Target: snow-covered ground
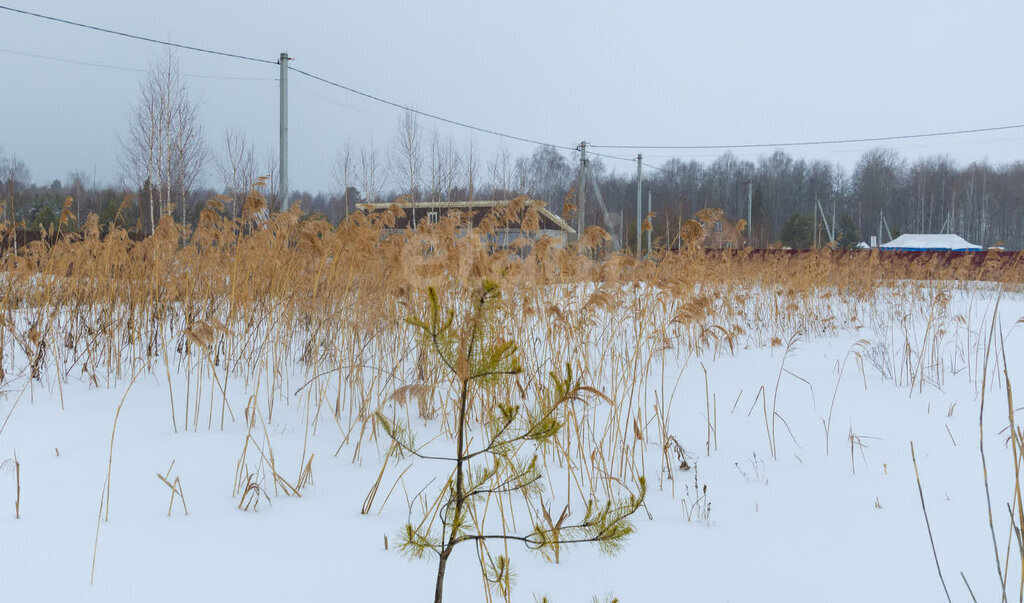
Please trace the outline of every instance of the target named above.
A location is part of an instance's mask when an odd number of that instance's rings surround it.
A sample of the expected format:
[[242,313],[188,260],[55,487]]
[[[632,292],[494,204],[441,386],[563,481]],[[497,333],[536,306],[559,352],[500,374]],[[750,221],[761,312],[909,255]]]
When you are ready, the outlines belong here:
[[[783,332],[781,345],[758,345],[753,325],[730,347],[710,344],[697,355],[670,348],[651,358],[632,400],[655,434],[655,400],[668,418],[666,430],[685,450],[689,470],[679,470],[675,449],[668,448],[672,479],[665,470],[661,436],[652,435],[642,454],[649,490],[645,508],[634,517],[637,530],[621,553],[611,558],[586,545],[564,550],[557,565],[510,543],[509,550],[517,576],[512,600],[588,601],[613,596],[625,601],[900,601],[945,599],[929,541],[911,455],[912,442],[939,561],[953,600],[970,600],[965,577],[978,601],[998,601],[1001,591],[989,523],[979,444],[979,417],[985,356],[996,296],[989,287],[954,290],[940,315],[908,313],[897,292],[860,311],[859,321],[813,332]],[[222,430],[220,385],[204,384],[198,429],[183,430],[184,392],[196,384],[179,365],[156,356],[132,383],[130,367],[112,387],[91,387],[86,375],[73,370],[61,381],[51,369],[38,380],[12,373],[0,387],[0,461],[18,454],[21,519],[15,519],[16,478],[12,462],[0,474],[0,599],[7,601],[418,601],[432,598],[437,559],[407,560],[395,551],[398,529],[417,513],[416,492],[438,488],[450,468],[408,458],[388,463],[369,513],[360,514],[388,447],[386,438],[359,437],[345,410],[337,422],[326,409],[320,417],[301,386],[309,377],[293,362],[272,418],[254,437],[258,443],[272,442],[277,470],[294,485],[311,456],[311,482],[296,496],[274,495],[273,478],[263,477],[266,494],[243,512],[233,488],[248,429],[244,414],[250,396],[263,403],[257,380],[228,379],[225,397],[230,407]],[[999,561],[1009,561],[1009,593],[1015,599],[1021,575],[1018,542],[1008,540],[1014,474],[1001,343],[989,352],[983,430]],[[1011,385],[1023,384],[1024,333],[1016,321],[1024,315],[1024,297],[1005,293],[997,310]],[[475,550],[470,544],[455,550],[446,580],[446,601],[481,601],[485,595]],[[595,366],[614,355],[604,341],[586,342]],[[180,483],[188,513],[163,479]],[[438,432],[434,423],[412,419],[424,436]],[[323,384],[326,399],[337,397],[334,378]],[[628,325],[607,334],[620,341]],[[174,395],[177,433],[170,414]],[[523,354],[540,349],[523,342]],[[594,385],[613,392],[612,382]]]

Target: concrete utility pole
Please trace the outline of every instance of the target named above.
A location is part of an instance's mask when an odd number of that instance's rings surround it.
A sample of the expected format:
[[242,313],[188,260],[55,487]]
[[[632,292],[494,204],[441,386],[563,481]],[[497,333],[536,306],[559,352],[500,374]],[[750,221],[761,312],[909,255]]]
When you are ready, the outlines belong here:
[[586,178],[587,168],[586,147],[587,143],[583,140],[579,146],[581,155],[580,160],[579,181],[577,187],[576,209],[577,213],[577,239],[582,236],[584,225],[584,215],[586,196]]
[[835,210],[835,198],[833,197],[832,213],[831,222],[830,238],[830,242],[835,242],[837,237],[836,229]]
[[830,244],[831,243],[835,242],[835,230],[834,207],[833,208],[833,212],[832,223],[830,224],[825,212],[819,200],[816,199],[817,207],[824,225],[826,234],[828,235]]
[[[651,253],[652,249],[653,217],[651,217],[652,222],[651,227],[646,233],[647,247],[647,251],[648,255]],[[652,193],[649,189],[648,196],[647,215],[652,216]]]
[[281,201],[281,208],[286,209],[288,190],[288,85],[287,80],[289,55],[285,52],[281,52],[279,61],[280,69],[280,104],[279,157],[279,197]]
[[813,230],[813,248],[818,249],[818,235],[817,214],[818,210],[817,203],[817,199],[815,199],[814,211]]
[[641,252],[641,223],[642,201],[642,154],[637,154],[637,186],[636,209],[637,218],[636,229],[636,255],[640,258]]

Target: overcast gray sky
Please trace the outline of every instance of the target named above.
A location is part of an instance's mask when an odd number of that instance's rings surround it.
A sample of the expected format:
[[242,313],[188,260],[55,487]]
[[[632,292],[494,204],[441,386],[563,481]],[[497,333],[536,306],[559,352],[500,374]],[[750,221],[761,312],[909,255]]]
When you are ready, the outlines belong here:
[[[284,50],[295,58],[293,66],[384,98],[474,125],[556,144],[718,145],[882,136],[987,127],[1024,123],[1024,38],[1024,2],[1014,0],[704,1],[419,1],[178,0],[174,3],[133,0],[0,0],[0,4],[160,39],[274,60]],[[142,72],[165,51],[156,46],[0,10],[0,147],[26,161],[35,183],[65,178],[70,170],[95,171],[99,182],[116,183],[118,138],[137,99]],[[388,145],[401,111],[293,74],[290,79],[292,189],[326,190],[330,183],[330,162],[343,143]],[[213,150],[220,150],[224,128],[241,127],[265,150],[277,146],[277,67],[179,50],[181,72],[195,76],[188,79]],[[1024,159],[1024,128],[1002,132],[884,143],[909,157],[946,153],[959,162],[987,159],[994,164]],[[786,149],[795,156],[839,161],[850,167],[869,144]],[[439,131],[463,143],[472,137],[486,157],[501,139],[437,123]],[[670,156],[711,160],[721,150],[650,151],[644,156],[658,165]],[[530,154],[531,145],[509,142],[513,154]],[[768,150],[736,150],[740,158],[755,158]],[[630,171],[630,164],[608,161],[608,167]],[[106,65],[115,69],[58,61],[53,58]],[[606,152],[632,156],[637,150]]]

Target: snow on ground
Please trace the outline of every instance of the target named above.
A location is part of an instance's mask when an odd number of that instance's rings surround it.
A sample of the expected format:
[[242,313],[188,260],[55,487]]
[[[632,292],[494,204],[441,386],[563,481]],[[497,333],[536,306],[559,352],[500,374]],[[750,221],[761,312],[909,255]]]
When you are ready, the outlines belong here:
[[[657,443],[645,449],[649,493],[646,508],[634,518],[638,529],[621,554],[610,558],[585,545],[565,551],[559,564],[549,563],[513,544],[509,549],[518,577],[512,600],[527,601],[546,593],[554,601],[584,601],[614,595],[625,601],[895,601],[944,599],[919,500],[910,447],[914,444],[925,500],[944,577],[954,600],[970,600],[961,570],[980,602],[998,600],[1000,590],[987,515],[979,445],[980,374],[994,294],[954,294],[948,323],[935,356],[943,361],[942,381],[930,378],[910,388],[908,375],[898,376],[901,353],[893,324],[870,324],[832,334],[804,336],[787,355],[784,344],[682,359],[670,351],[665,363],[653,362],[643,401],[673,392],[669,430],[685,448],[692,468],[667,480]],[[16,453],[20,463],[21,519],[14,519],[15,475],[0,472],[0,592],[4,601],[261,601],[430,600],[437,560],[406,560],[395,551],[396,532],[411,514],[407,499],[445,469],[417,460],[381,510],[380,503],[409,461],[388,468],[371,514],[359,510],[379,471],[384,449],[365,441],[358,463],[351,443],[337,450],[344,436],[328,419],[307,439],[303,397],[296,396],[278,409],[270,428],[278,465],[290,478],[299,475],[304,441],[313,455],[313,484],[298,497],[276,496],[260,502],[254,513],[241,511],[231,489],[246,430],[243,419],[207,429],[206,406],[198,432],[173,433],[163,363],[157,363],[129,387],[127,378],[111,389],[93,388],[74,374],[59,388],[55,380],[9,382],[0,387],[0,461]],[[1007,436],[1007,397],[1002,375],[992,370],[985,402],[985,445],[1000,558],[1006,560],[1013,467]],[[484,594],[474,550],[469,545],[456,551],[446,581],[447,601],[481,601]],[[999,306],[1011,382],[1023,382],[1024,331],[1013,323],[1024,314],[1024,298],[1007,295]],[[111,450],[111,431],[121,398],[125,398],[113,440],[108,521],[97,522]],[[180,477],[189,515],[176,500],[168,518],[169,488],[159,478],[174,461],[169,478]],[[236,417],[251,385],[231,383]],[[777,415],[774,459],[765,424],[774,404]],[[1019,554],[1011,552],[1011,597],[1020,574]],[[923,342],[924,316],[916,316],[915,342]],[[184,392],[183,376],[173,375],[171,391]],[[716,427],[708,446],[707,408]],[[706,498],[686,515],[706,485]],[[95,584],[89,584],[95,543]]]

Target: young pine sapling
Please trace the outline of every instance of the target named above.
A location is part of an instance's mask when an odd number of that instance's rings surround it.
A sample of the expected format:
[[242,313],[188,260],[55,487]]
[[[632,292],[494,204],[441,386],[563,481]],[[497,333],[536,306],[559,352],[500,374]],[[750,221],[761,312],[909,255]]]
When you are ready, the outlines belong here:
[[[458,393],[455,399],[455,450],[451,456],[427,454],[417,446],[408,425],[379,411],[376,416],[382,427],[402,451],[420,459],[447,462],[454,466],[444,487],[419,521],[406,523],[399,537],[399,550],[416,559],[433,553],[439,556],[434,601],[441,603],[447,562],[458,544],[475,543],[484,551],[489,541],[518,542],[547,556],[566,544],[593,543],[609,554],[617,552],[634,529],[629,517],[642,505],[646,491],[645,478],[639,478],[638,493],[627,498],[599,503],[592,498],[586,502],[584,514],[577,522],[566,516],[546,527],[537,521],[530,532],[517,534],[501,514],[500,530],[488,531],[478,521],[489,496],[520,497],[529,507],[542,490],[543,471],[536,455],[526,460],[520,457],[520,451],[526,444],[542,445],[552,441],[562,431],[566,407],[591,397],[607,399],[599,391],[578,382],[568,364],[564,375],[551,374],[552,384],[540,393],[532,407],[527,408],[511,403],[511,396],[494,396],[498,401],[482,416],[482,445],[471,450],[469,415],[480,393],[496,393],[510,377],[522,371],[515,342],[492,336],[493,314],[501,293],[497,284],[487,280],[474,295],[465,317],[457,324],[454,311],[442,309],[435,290],[429,289],[429,316],[408,318],[408,323],[420,330],[423,345],[436,355]],[[512,573],[506,556],[480,555],[482,570],[488,583],[499,588],[507,599]],[[441,529],[433,528],[435,511]]]

